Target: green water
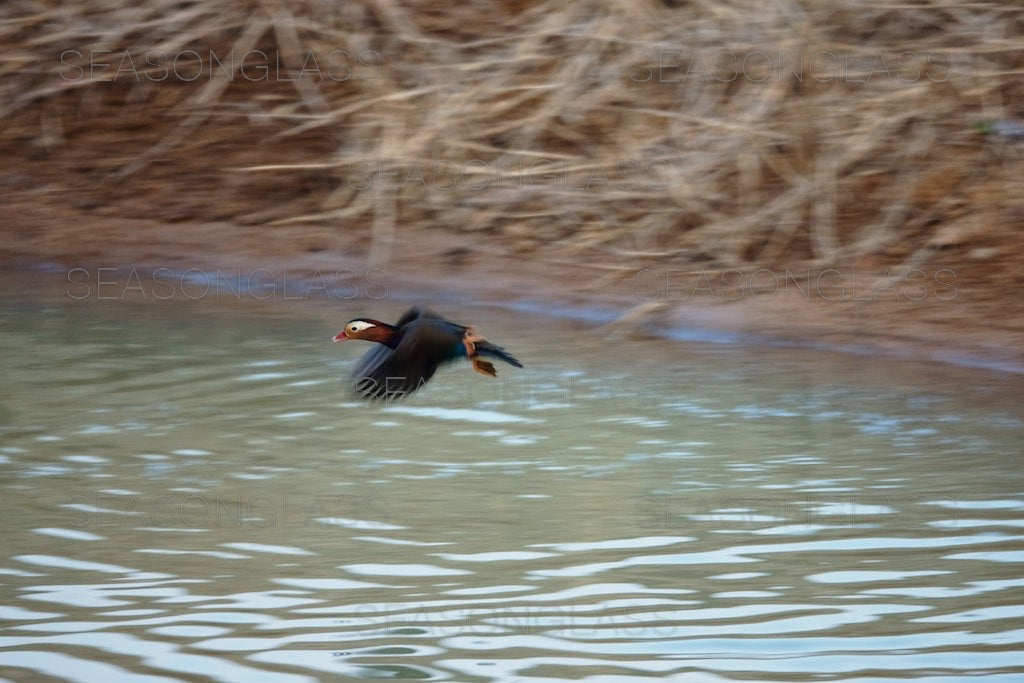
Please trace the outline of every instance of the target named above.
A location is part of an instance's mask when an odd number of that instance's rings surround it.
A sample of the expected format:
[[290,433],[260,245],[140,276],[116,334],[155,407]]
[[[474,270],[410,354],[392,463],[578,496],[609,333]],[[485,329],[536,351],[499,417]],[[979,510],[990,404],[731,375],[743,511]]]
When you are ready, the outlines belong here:
[[126,681],[174,680],[289,681],[401,678],[465,681],[793,680],[1020,680],[1024,675],[1024,477],[1018,464],[1024,442],[1020,376],[904,360],[744,346],[605,340],[581,325],[489,308],[458,307],[458,314],[525,362],[525,371],[501,366],[498,381],[482,377],[465,365],[444,369],[415,400],[396,406],[367,406],[345,397],[340,379],[365,347],[328,341],[349,316],[397,317],[406,303],[393,300],[256,302],[73,300],[56,294],[17,292],[2,304],[4,378],[0,408],[0,511],[4,520],[0,583],[0,677],[11,680]]

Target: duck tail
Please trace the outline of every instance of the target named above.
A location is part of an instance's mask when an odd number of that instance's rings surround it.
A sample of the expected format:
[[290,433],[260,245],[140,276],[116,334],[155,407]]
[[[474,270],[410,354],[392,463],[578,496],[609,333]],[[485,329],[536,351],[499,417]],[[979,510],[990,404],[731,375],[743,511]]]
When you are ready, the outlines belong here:
[[519,368],[523,368],[522,363],[510,354],[506,352],[503,348],[486,341],[480,341],[475,343],[475,347],[477,355],[487,356],[497,358],[509,364]]

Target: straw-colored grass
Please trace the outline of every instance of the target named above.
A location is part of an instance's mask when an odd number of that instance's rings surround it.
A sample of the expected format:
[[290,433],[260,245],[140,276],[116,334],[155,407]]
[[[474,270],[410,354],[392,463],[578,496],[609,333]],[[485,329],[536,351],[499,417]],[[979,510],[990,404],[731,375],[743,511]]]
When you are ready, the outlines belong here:
[[57,163],[73,201],[118,206],[128,213],[226,219],[275,226],[314,222],[372,234],[371,261],[386,263],[395,240],[425,224],[481,235],[495,246],[626,271],[659,258],[723,269],[762,263],[844,264],[870,255],[904,268],[919,267],[935,249],[1007,230],[1007,215],[1021,220],[1022,148],[1017,138],[992,133],[987,124],[1024,118],[1024,6],[1015,0],[882,2],[877,0],[579,1],[461,2],[448,9],[424,0],[374,0],[332,3],[308,0],[153,0],[135,8],[108,0],[72,3],[26,0],[0,8],[0,118],[3,149],[29,164]]

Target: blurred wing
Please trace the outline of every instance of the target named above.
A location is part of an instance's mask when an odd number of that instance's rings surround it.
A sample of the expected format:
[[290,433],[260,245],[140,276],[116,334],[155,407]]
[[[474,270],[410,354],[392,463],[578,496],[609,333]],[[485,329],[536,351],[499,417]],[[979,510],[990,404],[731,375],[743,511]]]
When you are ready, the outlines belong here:
[[[457,326],[453,327],[438,318],[424,316],[419,311],[416,316],[402,327],[403,338],[394,350],[378,343],[365,354],[351,374],[351,384],[359,395],[369,399],[398,399],[415,391],[431,378],[440,364],[458,358],[453,353],[461,339]],[[403,318],[408,317],[415,309],[411,309]]]
[[407,310],[399,320],[395,324],[400,330],[414,323],[425,322],[429,322],[448,331],[452,334],[459,334],[459,341],[466,329],[466,327],[447,320],[436,313],[418,306],[414,306]]
[[395,327],[400,329],[417,319],[424,317],[436,317],[435,315],[417,306],[414,306],[407,310],[395,324]]

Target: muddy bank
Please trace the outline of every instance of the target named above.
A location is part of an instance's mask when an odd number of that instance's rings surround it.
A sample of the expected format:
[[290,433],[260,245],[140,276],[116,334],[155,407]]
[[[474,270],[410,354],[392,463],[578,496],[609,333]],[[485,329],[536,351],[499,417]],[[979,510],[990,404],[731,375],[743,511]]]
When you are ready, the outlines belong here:
[[227,223],[162,223],[78,213],[57,206],[22,206],[8,229],[1,256],[11,271],[34,269],[57,275],[67,296],[75,299],[131,297],[156,302],[169,299],[238,298],[287,305],[296,299],[325,298],[337,302],[338,318],[372,311],[375,300],[424,301],[443,309],[465,302],[489,303],[517,310],[572,317],[594,334],[616,337],[655,335],[686,341],[789,344],[810,348],[837,348],[858,353],[887,353],[1024,372],[1024,317],[1015,287],[992,287],[991,274],[975,266],[939,262],[903,272],[864,266],[844,268],[797,266],[741,270],[705,269],[663,259],[598,264],[560,254],[513,254],[498,241],[471,239],[449,230],[412,229],[396,236],[387,262],[370,263],[371,242],[366,234],[299,225],[270,230]]
[[1019,50],[1020,18],[1013,2],[986,3],[952,15],[943,2],[869,8],[852,0],[717,11],[698,3],[467,3],[443,11],[427,3],[349,3],[342,13],[323,5],[272,6],[252,0],[215,0],[183,12],[179,2],[149,2],[134,11],[113,12],[102,2],[79,2],[56,21],[46,3],[24,3],[0,29],[14,48],[0,98],[0,263],[63,272],[73,296],[126,295],[150,299],[202,297],[212,284],[287,305],[292,296],[336,297],[341,318],[357,303],[361,315],[378,298],[488,301],[515,309],[574,316],[597,335],[666,334],[678,339],[755,340],[1018,367],[1024,355],[1024,261]]

